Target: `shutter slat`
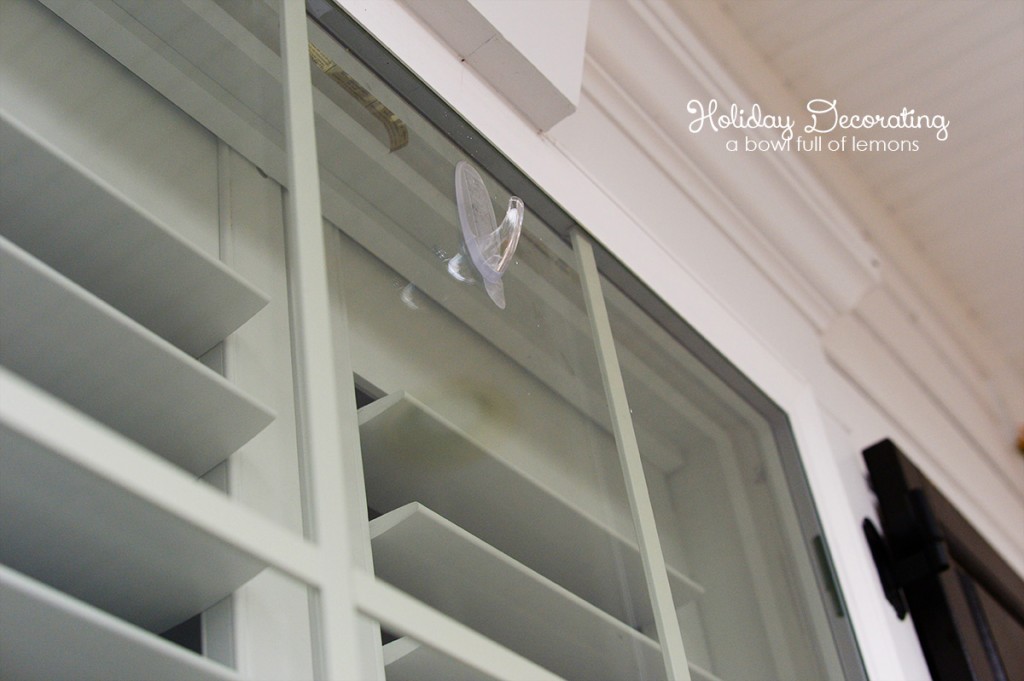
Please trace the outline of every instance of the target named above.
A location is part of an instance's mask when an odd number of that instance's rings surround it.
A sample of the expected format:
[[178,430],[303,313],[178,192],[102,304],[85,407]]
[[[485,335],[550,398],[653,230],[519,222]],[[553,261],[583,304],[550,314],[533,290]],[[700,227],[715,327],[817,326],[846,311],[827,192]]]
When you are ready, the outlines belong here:
[[[552,491],[543,484],[487,450],[462,431],[407,393],[394,393],[360,409],[360,434],[369,506],[383,513],[417,500],[502,551],[628,624],[639,626],[652,622],[637,544]],[[669,576],[677,606],[700,597],[704,588],[670,565]],[[622,588],[632,595],[633,617],[623,603]],[[580,557],[586,556],[587,570],[577,569]],[[499,518],[489,509],[504,508]]]
[[0,650],[5,678],[11,681],[29,681],[43,678],[53,681],[113,681],[137,678],[142,669],[148,681],[179,681],[184,678],[199,681],[236,681],[242,678],[232,670],[179,647],[8,568],[0,565]]
[[273,420],[273,413],[238,391],[231,383],[56,272],[0,236],[0,362],[8,368],[172,462],[199,476],[229,456]]
[[0,111],[0,218],[0,234],[128,316],[193,357],[201,355],[232,333],[267,303],[267,298],[219,261],[202,252],[78,162],[40,138],[6,112]]

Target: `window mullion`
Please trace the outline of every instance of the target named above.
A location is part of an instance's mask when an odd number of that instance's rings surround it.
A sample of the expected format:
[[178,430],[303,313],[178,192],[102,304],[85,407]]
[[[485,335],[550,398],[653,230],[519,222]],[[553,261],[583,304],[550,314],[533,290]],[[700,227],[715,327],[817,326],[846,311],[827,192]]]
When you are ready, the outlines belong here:
[[609,320],[593,250],[587,237],[577,227],[571,231],[573,249],[576,255],[585,302],[601,373],[632,517],[635,525],[639,547],[667,677],[675,681],[691,681],[688,665],[652,507]]
[[284,74],[286,157],[288,175],[286,235],[289,286],[292,305],[296,387],[302,436],[308,529],[317,545],[325,577],[319,588],[317,604],[320,673],[326,678],[363,678],[376,666],[372,651],[361,645],[360,628],[352,593],[353,541],[348,523],[335,521],[346,516],[347,508],[342,461],[342,441],[329,300],[325,240],[321,208],[305,3],[283,0],[279,4],[281,50]]

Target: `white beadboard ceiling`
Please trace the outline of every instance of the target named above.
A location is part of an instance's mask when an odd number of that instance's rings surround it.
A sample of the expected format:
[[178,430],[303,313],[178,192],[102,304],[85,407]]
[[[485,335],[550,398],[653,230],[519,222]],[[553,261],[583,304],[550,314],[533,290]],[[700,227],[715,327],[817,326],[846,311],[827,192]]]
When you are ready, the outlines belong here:
[[[845,159],[968,308],[1024,381],[1024,2],[1016,0],[717,0],[722,9],[802,104],[814,98],[838,99],[841,112],[856,114],[898,114],[905,106],[919,114],[944,115],[949,121],[949,140],[940,143],[924,131],[911,131],[921,142],[919,152],[845,152]],[[900,138],[900,130],[884,130],[871,136],[870,131],[848,131],[864,137]]]

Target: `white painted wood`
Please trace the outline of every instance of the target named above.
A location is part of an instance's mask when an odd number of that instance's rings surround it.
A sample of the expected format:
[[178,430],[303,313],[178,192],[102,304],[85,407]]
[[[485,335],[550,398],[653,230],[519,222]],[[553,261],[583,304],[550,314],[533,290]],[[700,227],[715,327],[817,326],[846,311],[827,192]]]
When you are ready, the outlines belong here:
[[[874,424],[860,431],[870,433],[857,443],[862,447],[877,438],[910,429],[931,439],[935,444],[911,447],[916,464],[940,473],[932,478],[956,482],[942,489],[994,544],[1007,547],[1005,555],[1022,556],[1019,520],[1002,505],[1002,488],[1007,487],[1005,461],[1020,471],[1020,458],[1013,450],[1013,438],[1024,408],[1020,383],[1004,357],[1006,353],[985,336],[943,276],[926,262],[920,245],[909,240],[890,209],[879,205],[867,182],[843,165],[824,156],[811,158],[839,199],[847,204],[880,249],[886,270],[885,291],[876,295],[892,299],[889,307],[901,320],[873,309],[857,315],[870,329],[868,344],[862,346],[848,337],[847,320],[838,320],[836,329],[825,332],[824,343],[829,353],[848,352],[848,359],[836,361],[853,385],[864,391],[889,421],[885,426]],[[914,155],[915,172],[906,176],[906,181],[929,183],[930,169],[950,169],[955,174],[972,178],[977,174],[956,171],[965,154],[958,150],[948,163]],[[977,425],[980,410],[998,424],[1002,444],[995,450],[982,451],[970,445],[949,446],[949,431],[957,441],[965,434],[979,442],[991,439]],[[972,214],[968,220],[954,219],[959,234],[976,245],[994,243],[979,236],[975,226],[985,222],[982,211]],[[760,88],[762,97],[776,89],[768,71],[754,65],[745,70]],[[976,268],[986,279],[1000,267],[995,263],[1021,251],[1019,247],[1004,248],[990,265]],[[829,407],[837,413],[850,413],[853,399],[842,398]],[[931,177],[947,198],[971,195],[949,189],[949,184]],[[876,353],[877,339],[884,339],[892,358]],[[980,70],[967,80],[990,82],[986,70]],[[985,125],[992,130],[1011,130],[995,124],[985,113]],[[902,398],[894,399],[893,384],[895,377],[906,383],[897,389]],[[1014,212],[1012,202],[998,202],[997,210]],[[942,83],[953,76],[944,69],[937,75]],[[957,100],[970,100],[956,87]],[[850,360],[859,367],[854,371],[844,365]],[[729,42],[729,54],[740,52]],[[936,420],[936,407],[946,412]],[[828,389],[818,380],[817,389]],[[859,338],[864,329],[853,330]],[[1012,280],[999,276],[1005,285]]]
[[[59,405],[5,372],[3,383],[0,473],[0,508],[5,522],[0,526],[0,562],[143,628],[159,632],[215,604],[263,569],[266,563],[228,544],[165,509],[66,457],[67,443],[41,442],[38,429],[62,430],[58,437],[78,436],[82,455],[137,458],[146,456],[121,439]],[[169,467],[149,466],[152,482],[165,482]],[[115,451],[96,449],[112,443]]]
[[[154,37],[154,32],[142,25],[122,8],[112,3],[95,4],[78,2],[74,0],[42,0],[45,5],[71,26],[127,67],[134,74],[177,105],[185,114],[237,149],[241,150],[258,166],[281,183],[285,183],[284,140],[278,122],[280,111],[275,112],[273,125],[253,114],[227,94],[225,89],[177,51]],[[223,10],[213,3],[193,3],[188,9],[199,14],[208,13],[224,16]],[[221,30],[239,38],[238,26],[220,25]],[[243,46],[240,40],[232,49],[249,48],[253,39],[249,35],[250,40]],[[251,73],[241,80],[249,83],[266,76],[259,74],[255,80]]]
[[[987,413],[977,401],[963,399],[964,383],[960,375],[944,361],[943,353],[935,346],[926,329],[903,309],[898,299],[887,289],[879,289],[866,296],[856,308],[856,318],[869,327],[881,342],[915,379],[927,400],[944,412],[947,420],[958,427],[962,435],[979,454],[989,454],[979,458],[991,465],[996,479],[1024,498],[1024,461],[1013,449],[1000,424]],[[905,427],[913,431],[923,441],[928,441],[930,428],[922,428],[915,423],[907,422]],[[826,334],[826,351],[834,338],[833,334]],[[850,360],[835,358],[841,364]]]
[[439,34],[464,61],[471,65],[535,125],[542,130],[549,129],[574,111],[579,97],[587,22],[590,0],[552,3],[500,0],[404,0],[411,10]]
[[[869,622],[875,627],[869,630],[866,626],[856,630],[865,668],[869,679],[920,679],[929,677],[927,665],[919,645],[913,623],[908,619],[898,621],[886,599],[877,597],[878,581],[877,572],[859,524],[836,522],[834,515],[822,515],[823,531],[828,541],[836,576],[843,589],[847,615],[854,624]],[[803,403],[790,412],[795,424],[794,433],[802,451],[832,451],[838,464],[834,470],[829,470],[827,457],[807,457],[806,464],[809,479],[821,480],[828,484],[818,486],[815,495],[831,500],[831,506],[849,508],[853,518],[877,518],[875,495],[869,491],[863,491],[848,481],[863,479],[866,472],[859,446],[854,446],[843,420],[821,410],[811,390],[807,388]],[[865,642],[876,650],[876,654],[869,656],[863,654]]]
[[573,104],[577,103],[582,79],[583,58],[591,0],[574,0],[556,3],[521,0],[510,2],[503,0],[471,0],[475,7],[500,29],[504,37],[525,56],[537,65],[539,69],[564,95]]
[[[217,251],[216,140],[205,128],[154,90],[142,86],[138,77],[105,52],[35,0],[12,0],[5,3],[0,28],[0,69],[3,73],[3,107],[67,155],[88,166],[90,170],[199,249],[216,258]],[[113,3],[71,2],[64,3],[64,8],[103,14]],[[74,68],[54,68],[55,64],[74,65]]]
[[[621,133],[635,141],[675,187],[656,200],[663,201],[680,192],[694,202],[699,221],[711,218],[753,261],[758,263],[815,325],[821,327],[830,316],[850,308],[879,278],[878,262],[871,246],[862,239],[845,208],[832,199],[798,154],[727,152],[726,139],[763,139],[771,136],[756,130],[691,132],[690,125],[696,116],[685,111],[691,100],[749,107],[749,100],[732,78],[708,59],[706,50],[689,27],[678,19],[669,3],[658,0],[642,2],[594,4],[591,19],[587,63],[605,74],[604,83],[585,76],[584,91],[611,114]],[[605,186],[625,187],[635,182],[628,164],[621,163],[615,178]],[[673,225],[653,223],[662,238],[680,230],[681,216]],[[596,169],[601,161],[588,154],[584,163]],[[635,50],[621,50],[621,44],[637,45]],[[775,197],[770,203],[762,199],[769,194]],[[559,129],[552,136],[562,140]]]
[[[33,450],[48,451],[58,467],[69,466],[66,476],[72,482],[82,479],[85,492],[75,503],[88,505],[103,502],[88,493],[91,482],[99,481],[101,489],[114,488],[122,499],[108,510],[127,523],[127,530],[135,529],[134,520],[145,521],[148,517],[135,517],[136,506],[151,509],[159,523],[169,523],[185,540],[218,541],[305,584],[316,585],[324,579],[312,545],[232,502],[220,492],[81,413],[4,368],[0,368],[0,420],[4,432]],[[106,532],[106,527],[100,537],[108,541],[125,541],[141,550],[153,549],[154,543],[163,547],[160,536],[144,526],[137,537],[120,538]],[[61,507],[50,508],[51,496],[22,491],[44,507],[44,513],[61,514]],[[29,472],[46,489],[50,488],[50,478]],[[29,530],[32,540],[39,539],[32,527],[22,527],[16,531]],[[182,556],[172,553],[171,558],[184,560],[194,556]],[[89,518],[73,518],[76,522],[87,523]],[[0,477],[0,485],[6,485],[6,480]]]
[[6,567],[0,564],[0,673],[8,681],[33,681],[40,678],[58,681],[130,681],[144,677],[152,681],[179,681],[186,678],[198,681],[229,681],[242,679],[234,670],[204,658]]
[[70,157],[6,111],[0,110],[0,154],[5,159],[0,168],[0,233],[62,274],[190,355],[198,357],[229,335],[266,304],[266,297],[218,261],[193,246],[83,164]]
[[1,264],[0,309],[4,322],[0,330],[0,363],[176,464],[197,475],[205,473],[260,431],[274,417],[270,412],[241,393],[235,386],[0,236],[0,260]]
[[[920,113],[945,115],[950,122],[950,140],[938,144],[911,130],[890,137],[920,137],[920,151],[907,154],[847,152],[829,160],[841,163],[869,188],[873,199],[895,218],[890,225],[867,221],[868,228],[881,231],[897,230],[912,240],[917,253],[942,273],[961,302],[966,303],[1013,364],[1018,381],[1024,381],[1024,317],[1006,312],[1017,307],[1024,292],[1024,275],[1020,266],[1024,235],[1019,228],[1024,210],[1024,198],[1018,188],[1024,183],[1024,129],[1017,125],[1024,102],[1021,72],[1024,67],[1024,11],[1018,2],[984,2],[821,3],[812,1],[789,3],[789,21],[765,22],[765,9],[778,9],[778,3],[752,3],[741,0],[719,0],[716,4],[723,8],[757,58],[800,101],[832,92],[851,113],[885,113],[907,107]],[[767,80],[740,62],[734,68],[747,74],[755,88]],[[735,57],[713,38],[708,45]]]
[[495,677],[478,671],[453,658],[422,645],[407,637],[403,637],[384,645],[383,654],[386,675],[388,681],[494,681]]
[[409,504],[371,521],[370,526],[377,576],[490,638],[567,679],[663,678],[659,644],[513,559],[420,504]]
[[[624,622],[636,625],[653,621],[637,546],[633,540],[622,535],[548,489],[544,483],[528,475],[493,454],[410,395],[399,392],[361,408],[359,414],[368,501],[371,508],[383,513],[412,502],[421,502],[498,549]],[[673,592],[679,605],[699,597],[704,589],[680,572],[669,567]],[[626,592],[629,603],[623,604],[622,592]],[[581,560],[588,567],[580,569]]]
[[[407,637],[403,637],[385,645],[383,650],[385,666],[388,681],[490,681],[502,678],[473,669],[462,662],[448,655],[442,654]],[[691,663],[690,668],[693,676],[704,681],[716,681],[717,677],[698,665]]]
[[[222,142],[219,157],[221,257],[235,271],[250,281],[257,281],[270,299],[268,306],[224,342],[224,375],[234,384],[275,411],[276,419],[230,457],[227,463],[228,490],[233,500],[299,536],[302,532],[302,503],[292,365],[281,186]],[[265,572],[234,593],[230,605],[236,624],[233,650],[237,668],[244,674],[265,679],[308,679],[314,677],[309,600],[300,585],[273,572]]]
[[[954,391],[958,402],[976,402],[963,410],[968,415],[980,405],[1000,421],[1004,451],[985,453],[992,458],[1012,453],[1012,439],[1024,413],[1019,354],[1015,371],[1010,360],[1021,334],[985,330],[1020,323],[1021,315],[1007,315],[1021,297],[1020,268],[1016,266],[1024,233],[1007,225],[1020,222],[1022,194],[1006,190],[1015,184],[1010,174],[982,186],[973,186],[994,167],[1021,173],[1022,156],[1009,152],[1020,147],[1021,128],[1001,122],[1013,120],[1024,101],[1019,71],[1009,67],[1019,58],[1024,16],[1018,3],[988,3],[964,20],[948,19],[940,32],[950,39],[937,42],[926,26],[935,18],[963,11],[953,4],[909,3],[907,31],[862,34],[855,50],[843,50],[838,60],[811,64],[807,77],[778,71],[757,52],[770,44],[768,61],[779,46],[803,41],[807,36],[798,35],[805,22],[777,22],[768,28],[758,20],[744,22],[754,4],[727,2],[727,7],[740,25],[740,31],[710,3],[697,13],[684,4],[675,6],[694,28],[709,37],[708,47],[763,105],[783,111],[801,106],[794,97],[830,88],[848,96],[846,107],[863,111],[906,105],[947,115],[951,122],[951,139],[913,154],[863,154],[847,159],[835,154],[807,155],[808,161],[877,247],[886,271],[885,284],[910,322],[922,327],[929,343],[941,352],[941,364],[919,373],[916,379],[927,385],[952,369],[964,386]],[[941,66],[905,67],[905,57],[867,69],[856,52],[862,48],[872,55],[905,53],[908,58],[944,56]],[[843,33],[843,18],[833,16],[822,19],[850,39],[863,29],[853,24]],[[907,404],[897,421],[914,420],[913,404]],[[785,36],[777,42],[762,40],[762,29]],[[792,2],[795,14],[802,16],[812,3]],[[966,506],[985,506],[983,490]],[[915,39],[936,49],[916,50],[910,45]],[[890,11],[864,6],[865,14]],[[896,83],[898,87],[879,87],[882,80]],[[966,420],[957,427],[973,427]]]
[[[1020,527],[1024,526],[1024,500],[1011,482],[994,474],[989,466],[980,466],[971,443],[942,410],[925,392],[910,369],[882,342],[872,329],[855,315],[839,319],[824,336],[824,342],[831,358],[853,380],[863,385],[870,385],[878,408],[884,410],[895,421],[909,403],[915,406],[915,420],[902,425],[895,439],[905,437],[912,460],[937,486],[954,499],[961,498],[967,490],[984,490],[988,506],[979,509],[972,522],[980,531],[988,534],[1011,565],[1024,565],[1024,544],[1021,540]],[[930,453],[921,458],[920,451]],[[1016,462],[1018,469],[1024,464]]]
[[[318,589],[314,653],[321,675],[330,678],[358,678],[372,681],[382,676],[380,653],[372,638],[376,627],[358,618],[349,572],[359,566],[361,538],[355,531],[356,515],[347,492],[344,460],[359,456],[352,438],[344,439],[341,432],[339,390],[343,385],[351,392],[351,374],[339,382],[335,361],[324,224],[322,215],[305,3],[283,0],[277,5],[284,103],[284,123],[287,176],[285,231],[293,346],[293,370],[299,419],[299,435],[306,508],[305,530],[315,543],[326,574]],[[356,428],[351,410],[346,419]]]
[[480,674],[488,674],[501,681],[559,681],[559,677],[530,661],[386,583],[357,569],[352,576],[360,612],[379,621],[386,628],[414,637]]
[[689,681],[690,676],[666,566],[648,489],[617,353],[591,242],[579,228],[573,228],[571,236],[581,278],[586,306],[601,370],[602,381],[609,406],[614,434],[632,516],[635,526],[641,561],[663,656],[666,678],[678,681]]

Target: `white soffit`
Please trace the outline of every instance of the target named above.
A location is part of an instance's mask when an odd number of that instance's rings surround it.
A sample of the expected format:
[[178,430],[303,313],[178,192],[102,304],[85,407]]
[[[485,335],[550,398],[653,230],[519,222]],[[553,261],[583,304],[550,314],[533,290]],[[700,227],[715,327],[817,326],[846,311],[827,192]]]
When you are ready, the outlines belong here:
[[499,92],[541,130],[547,130],[576,110],[581,87],[587,24],[591,0],[515,0],[403,0],[405,4]]
[[904,0],[898,3],[869,0],[765,0],[715,0],[801,104],[815,98],[836,99],[842,114],[898,114],[905,107],[920,114],[945,116],[949,123],[949,139],[940,143],[926,130],[849,131],[865,138],[914,138],[922,141],[917,152],[838,152],[893,220],[936,270],[1009,361],[1020,382],[1024,382],[1024,4],[1016,0]]

